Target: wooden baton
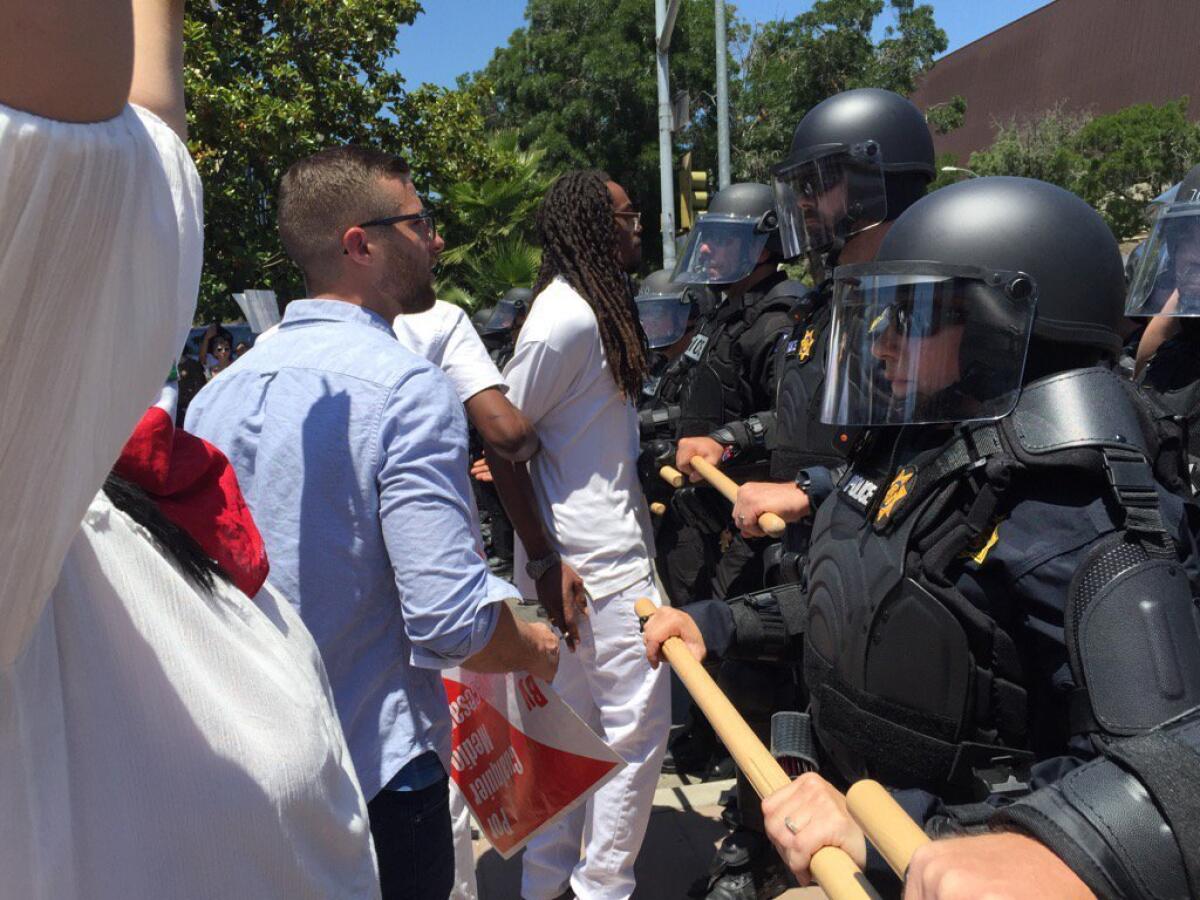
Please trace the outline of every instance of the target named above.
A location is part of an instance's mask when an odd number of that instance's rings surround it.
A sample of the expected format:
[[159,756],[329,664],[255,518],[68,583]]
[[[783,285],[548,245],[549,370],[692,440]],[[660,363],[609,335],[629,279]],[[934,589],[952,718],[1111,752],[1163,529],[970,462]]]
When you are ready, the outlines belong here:
[[[790,778],[722,692],[700,662],[696,660],[681,639],[672,636],[663,644],[662,653],[708,719],[739,768],[743,771],[760,797],[764,797],[790,784]],[[840,848],[826,847],[815,853],[809,865],[814,877],[831,900],[878,900],[878,895],[849,856]],[[635,612],[644,623],[658,608],[648,598],[642,598],[635,602]]]
[[[691,464],[698,473],[732,503],[736,503],[738,489],[738,485],[728,476],[699,456],[694,456],[691,460]],[[765,512],[759,516],[757,521],[760,528],[767,534],[773,537],[781,536],[787,527],[785,521],[775,513]]]
[[650,512],[656,516],[663,516],[666,512],[666,505],[660,502],[653,502],[649,504]]
[[915,850],[930,840],[917,823],[899,806],[882,785],[875,781],[867,779],[856,782],[847,792],[847,807],[852,816],[895,873],[903,880]]
[[669,465],[665,465],[660,468],[659,473],[661,478],[674,488],[679,488],[683,486],[686,480],[684,475],[680,471]]

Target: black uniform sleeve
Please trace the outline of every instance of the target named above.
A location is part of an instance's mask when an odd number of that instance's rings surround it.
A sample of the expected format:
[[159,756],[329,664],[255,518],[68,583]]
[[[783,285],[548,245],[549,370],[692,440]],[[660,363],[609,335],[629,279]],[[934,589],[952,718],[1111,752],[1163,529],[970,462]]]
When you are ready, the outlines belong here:
[[997,812],[991,824],[1020,830],[1038,839],[1059,856],[1100,898],[1179,898],[1200,896],[1200,791],[1200,715],[1195,715],[1128,740],[1115,741],[1105,747],[1105,755],[1072,771],[1062,779]]
[[777,348],[780,342],[792,328],[793,322],[791,314],[784,310],[772,309],[762,314],[739,340],[746,364],[745,377],[754,396],[754,403],[750,404],[750,409],[769,409],[773,405],[776,387],[775,374],[778,357]]

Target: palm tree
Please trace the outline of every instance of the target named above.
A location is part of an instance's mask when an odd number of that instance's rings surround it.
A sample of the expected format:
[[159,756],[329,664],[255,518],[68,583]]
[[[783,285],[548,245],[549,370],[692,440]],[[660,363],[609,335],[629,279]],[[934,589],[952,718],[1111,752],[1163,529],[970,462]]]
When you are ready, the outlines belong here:
[[447,290],[440,297],[474,307],[481,303],[492,302],[510,287],[529,287],[535,278],[540,260],[540,250],[533,241],[535,212],[554,176],[541,170],[544,152],[539,148],[520,149],[516,131],[503,131],[493,136],[488,143],[497,163],[491,174],[483,179],[456,183],[444,192],[447,248],[441,256],[442,271],[439,284]]

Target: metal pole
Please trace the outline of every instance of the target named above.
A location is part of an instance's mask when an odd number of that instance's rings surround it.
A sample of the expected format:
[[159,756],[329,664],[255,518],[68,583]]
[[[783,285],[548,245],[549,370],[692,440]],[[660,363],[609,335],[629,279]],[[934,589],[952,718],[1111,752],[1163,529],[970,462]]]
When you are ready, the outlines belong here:
[[717,95],[718,149],[718,189],[723,189],[731,183],[728,89],[726,21],[725,0],[715,0],[716,60]]
[[[660,223],[662,238],[664,268],[671,270],[675,267],[675,249],[674,234],[675,230],[672,126],[672,116],[669,83],[669,68],[667,48],[671,38],[666,0],[655,0],[656,42],[656,59],[658,102],[660,172],[660,196],[662,208]],[[677,11],[678,3],[673,4]]]

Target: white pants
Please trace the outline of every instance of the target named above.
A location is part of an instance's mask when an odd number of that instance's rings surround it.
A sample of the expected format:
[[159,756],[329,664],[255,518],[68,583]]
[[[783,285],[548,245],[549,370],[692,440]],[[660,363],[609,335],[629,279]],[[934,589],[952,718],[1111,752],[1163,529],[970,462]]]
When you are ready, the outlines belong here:
[[648,577],[621,592],[592,600],[587,618],[580,626],[580,641],[573,654],[564,647],[553,686],[560,695],[605,741],[628,764],[582,806],[531,841],[523,856],[522,896],[528,900],[549,900],[562,894],[569,885],[580,900],[628,900],[635,887],[633,868],[646,831],[670,725],[669,685],[664,666],[652,671],[647,661],[633,602],[641,596],[660,602],[652,579]]
[[478,896],[473,844],[471,835],[472,821],[468,805],[456,782],[452,778],[449,785],[450,799],[450,812],[454,838],[455,856],[455,869],[454,884],[449,900],[477,900]]

